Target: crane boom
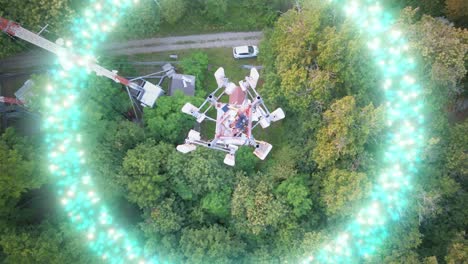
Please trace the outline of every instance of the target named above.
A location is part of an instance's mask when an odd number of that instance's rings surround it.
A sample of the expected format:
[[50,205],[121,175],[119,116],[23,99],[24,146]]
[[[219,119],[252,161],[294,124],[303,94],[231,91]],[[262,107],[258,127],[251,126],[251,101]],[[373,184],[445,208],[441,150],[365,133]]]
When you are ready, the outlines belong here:
[[82,66],[85,66],[96,73],[97,75],[106,77],[118,83],[120,83],[136,91],[138,100],[145,106],[153,107],[155,102],[164,92],[160,87],[147,82],[145,82],[142,86],[123,77],[118,75],[116,71],[111,71],[99,65],[95,61],[83,58],[78,55],[71,53],[65,48],[42,37],[37,34],[27,30],[16,23],[7,19],[0,17],[0,30],[13,37],[19,38],[55,54],[60,57],[65,55],[68,56],[67,62],[71,61],[76,62]]
[[14,22],[1,17],[0,18],[0,29],[6,33],[11,36],[17,37],[35,45],[51,52],[58,55],[60,52],[64,52],[65,49],[58,45],[48,40],[41,37],[40,36],[25,29],[18,24]]
[[13,98],[6,97],[0,96],[0,103],[4,103],[14,105],[22,105],[25,104],[21,101],[17,99]]

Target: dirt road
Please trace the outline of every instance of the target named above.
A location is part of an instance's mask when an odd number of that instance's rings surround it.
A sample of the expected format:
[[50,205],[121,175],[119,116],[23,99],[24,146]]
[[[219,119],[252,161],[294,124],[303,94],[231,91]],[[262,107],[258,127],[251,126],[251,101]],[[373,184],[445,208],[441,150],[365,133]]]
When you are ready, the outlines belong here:
[[[135,40],[119,43],[111,43],[103,46],[102,54],[109,55],[129,55],[144,54],[179,50],[230,47],[242,45],[257,45],[263,37],[263,32],[227,32],[223,33],[195,35]],[[54,61],[54,56],[38,49],[32,52],[22,54],[2,60],[0,60],[0,74],[23,69],[36,68],[51,65]]]

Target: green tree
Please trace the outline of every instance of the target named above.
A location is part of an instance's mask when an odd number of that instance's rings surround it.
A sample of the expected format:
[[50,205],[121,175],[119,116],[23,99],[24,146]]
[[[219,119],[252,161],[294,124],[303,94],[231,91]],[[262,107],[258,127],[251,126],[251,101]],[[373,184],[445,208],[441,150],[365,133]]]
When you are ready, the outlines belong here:
[[175,151],[173,146],[163,143],[157,145],[154,140],[149,140],[138,145],[135,149],[129,150],[123,161],[122,170],[118,180],[121,185],[125,188],[128,200],[137,204],[141,208],[146,208],[154,206],[157,200],[162,197],[167,190],[164,184],[168,180],[167,169],[168,157]]
[[[277,85],[272,89],[265,91],[264,95],[271,100],[279,100],[280,96],[286,98],[292,105],[292,101],[296,107],[307,107],[308,102],[303,99],[309,92],[307,85],[307,77],[308,75],[307,66],[311,64],[313,59],[311,50],[306,49],[313,43],[316,31],[320,25],[320,16],[321,6],[320,4],[315,12],[304,14],[290,10],[279,19],[276,25],[275,29],[261,47],[262,51],[260,55],[260,60],[267,64],[267,73],[272,71],[280,77],[276,79]],[[274,64],[274,70],[269,66]],[[267,74],[267,80],[272,76]]]
[[165,21],[171,25],[173,25],[177,22],[183,17],[187,10],[186,9],[187,4],[185,0],[160,0],[159,3],[161,10],[161,18]]
[[85,152],[87,159],[91,161],[89,165],[100,191],[101,196],[108,201],[122,197],[124,192],[118,182],[118,176],[121,170],[123,160],[126,155],[128,150],[132,149],[145,140],[145,134],[144,129],[137,124],[126,120],[114,121],[108,121],[104,120],[100,122],[100,127],[88,128],[85,139],[89,144],[85,144]]
[[50,264],[73,263],[100,263],[91,253],[88,248],[84,246],[84,241],[78,237],[71,226],[67,225],[63,225],[59,228],[55,227],[51,224],[46,222],[28,231],[9,231],[0,237],[0,246],[3,250],[5,257],[2,262],[7,264],[52,263]]
[[409,263],[414,264],[421,263],[416,249],[421,245],[422,239],[422,235],[419,231],[419,221],[417,215],[417,207],[411,204],[406,208],[405,212],[400,212],[401,219],[388,225],[386,232],[388,235],[385,239],[385,241],[375,255],[364,263],[390,263],[394,264],[401,263]]
[[406,7],[418,8],[425,14],[433,16],[433,17],[442,16],[444,12],[444,2],[447,0],[384,0],[385,6],[394,9],[395,13]]
[[369,52],[364,38],[360,33],[353,21],[349,20],[345,20],[342,26],[327,27],[324,30],[317,47],[318,56],[317,57],[318,73],[312,72],[310,78],[310,87],[314,87],[314,99],[327,106],[331,103],[330,99],[345,95],[353,95],[359,105],[379,102],[379,98],[376,87],[381,79],[379,75],[375,70],[375,63],[370,52]]
[[363,199],[366,198],[370,191],[372,186],[369,177],[364,173],[352,172],[344,170],[334,169],[327,173],[323,183],[323,193],[321,196],[323,201],[326,206],[325,210],[328,216],[349,216],[357,212],[358,208],[361,207]]
[[178,207],[181,203],[174,198],[166,198],[149,211],[145,222],[141,226],[145,233],[149,236],[159,234],[165,234],[179,231],[183,227],[184,216],[181,212],[182,210]]
[[19,137],[13,129],[9,128],[0,136],[0,217],[0,231],[3,226],[3,222],[8,221],[17,203],[23,194],[30,190],[39,188],[43,184],[47,182],[46,174],[42,156],[38,150],[38,146],[32,140]]
[[317,138],[317,145],[313,153],[314,159],[318,164],[319,168],[324,168],[332,165],[340,159],[344,159],[351,160],[359,154],[364,152],[366,143],[371,139],[379,134],[383,127],[383,108],[374,108],[373,104],[362,108],[357,107],[354,97],[349,96],[336,101],[329,110],[324,113],[324,117],[325,125],[318,131]]
[[202,84],[205,84],[206,75],[208,67],[209,59],[207,54],[203,52],[194,52],[190,56],[183,58],[180,62],[180,66],[185,74],[192,75],[196,77],[196,82],[197,94],[201,94],[203,98],[205,96]]
[[227,218],[230,214],[231,191],[229,188],[224,190],[217,191],[215,192],[211,192],[201,199],[201,207],[208,212],[213,215],[219,218],[223,219]]
[[147,108],[144,109],[144,113],[145,125],[151,134],[156,140],[174,144],[181,144],[187,135],[188,131],[192,128],[195,122],[194,118],[181,112],[182,107],[189,101],[193,104],[201,103],[200,98],[185,96],[182,92],[178,91],[172,96],[165,96],[158,99],[158,103],[153,109]]
[[236,164],[235,168],[243,171],[249,174],[253,173],[258,162],[258,158],[252,153],[252,149],[248,147],[240,147],[238,151],[236,153]]
[[[159,6],[152,0],[140,0],[138,4],[134,5],[120,20],[118,26],[112,31],[111,36],[114,39],[124,39],[141,38],[154,36],[154,34],[158,33],[160,29],[161,15]],[[131,73],[125,72],[126,75]]]
[[446,0],[445,2],[446,12],[449,18],[454,21],[460,23],[460,25],[467,27],[468,23],[468,4],[466,1],[460,0]]
[[172,154],[168,160],[168,174],[170,178],[170,188],[183,199],[186,200],[198,201],[204,195],[211,192],[218,192],[223,189],[231,189],[234,181],[234,174],[232,169],[226,167],[222,162],[224,154],[205,149],[196,149],[198,150],[190,154],[184,155],[177,152]]
[[222,226],[214,225],[214,226],[197,229],[183,229],[180,241],[180,246],[183,253],[187,260],[188,260],[192,263],[237,263],[241,258],[245,249],[246,245]]
[[281,224],[287,221],[287,217],[289,213],[288,207],[280,200],[276,198],[273,192],[273,183],[260,174],[253,178],[249,178],[241,174],[238,177],[238,182],[232,197],[232,206],[231,213],[236,222],[235,224],[238,232],[243,233],[257,235],[267,233],[272,230],[276,230]]
[[423,15],[419,21],[417,18],[417,10],[407,8],[402,13],[400,20],[400,24],[404,29],[411,44],[411,48],[421,56],[422,80],[426,80],[425,92],[428,96],[429,103],[428,107],[436,112],[443,107],[447,106],[448,102],[461,93],[462,89],[462,80],[466,77],[467,71],[465,64],[468,54],[468,31],[454,27],[446,21]]
[[464,231],[463,233],[457,234],[457,236],[449,247],[447,256],[445,257],[445,261],[449,264],[459,264],[466,263],[466,262],[468,258],[468,241],[464,238],[465,236]]
[[300,217],[306,215],[312,207],[312,201],[310,195],[310,189],[307,183],[308,177],[304,175],[297,175],[297,176],[290,178],[283,182],[277,187],[276,191],[277,195],[284,196],[284,198],[287,202],[293,208],[292,211],[296,217]]
[[448,149],[446,157],[447,159],[447,166],[450,176],[456,180],[461,183],[466,184],[466,175],[468,175],[468,153],[465,146],[468,146],[468,134],[465,132],[468,131],[468,120],[465,120],[463,123],[454,125],[450,131]]
[[438,264],[437,258],[434,256],[430,257],[428,257],[423,259],[422,263],[425,264]]
[[204,0],[204,13],[207,17],[209,20],[217,22],[218,21],[224,21],[226,16],[226,13],[228,9],[228,0]]

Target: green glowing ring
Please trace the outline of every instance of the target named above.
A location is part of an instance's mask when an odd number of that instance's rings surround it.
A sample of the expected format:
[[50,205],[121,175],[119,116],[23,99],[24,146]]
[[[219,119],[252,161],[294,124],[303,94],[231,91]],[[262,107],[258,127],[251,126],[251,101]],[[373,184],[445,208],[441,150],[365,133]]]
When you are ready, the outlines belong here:
[[[397,29],[392,28],[391,19],[374,0],[344,1],[339,7],[344,6],[345,11],[368,36],[370,48],[376,59],[376,63],[385,77],[382,86],[387,99],[388,149],[383,160],[382,173],[379,178],[379,184],[375,186],[371,195],[369,205],[359,211],[356,218],[332,241],[303,261],[305,262],[330,263],[355,262],[374,253],[387,236],[386,226],[389,222],[398,220],[400,213],[406,206],[406,193],[411,190],[411,179],[417,172],[418,156],[423,143],[422,89],[411,74],[415,69],[415,61],[407,55],[408,45]],[[55,71],[52,75],[54,85],[49,87],[50,94],[47,100],[48,112],[44,126],[47,133],[46,140],[48,147],[49,166],[51,173],[56,180],[61,203],[77,230],[85,233],[91,249],[103,259],[111,263],[161,263],[157,256],[147,256],[139,245],[128,238],[124,230],[114,223],[113,219],[95,191],[92,178],[83,168],[86,162],[84,158],[80,133],[80,107],[74,103],[85,86],[89,71],[78,66],[72,65],[66,69]],[[93,53],[97,46],[105,40],[105,33],[114,28],[119,17],[131,6],[132,0],[90,0],[92,8],[85,11],[83,17],[74,21],[72,32],[74,36],[74,51],[85,58],[93,58]]]

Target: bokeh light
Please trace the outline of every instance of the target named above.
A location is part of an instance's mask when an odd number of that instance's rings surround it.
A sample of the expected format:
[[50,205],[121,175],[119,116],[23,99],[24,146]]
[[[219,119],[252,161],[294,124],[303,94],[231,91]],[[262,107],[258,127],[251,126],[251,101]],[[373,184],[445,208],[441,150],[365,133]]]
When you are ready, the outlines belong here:
[[386,119],[386,132],[388,136],[384,155],[381,159],[381,173],[377,178],[377,183],[373,188],[368,205],[361,209],[355,217],[337,237],[325,245],[303,262],[305,263],[361,263],[364,259],[369,257],[381,247],[388,235],[388,225],[399,220],[408,203],[407,198],[408,192],[412,190],[412,180],[417,172],[419,157],[424,141],[424,123],[422,89],[421,85],[417,83],[415,76],[415,60],[409,52],[409,46],[402,33],[395,26],[390,14],[386,13],[378,1],[364,0],[362,1],[335,1],[337,6],[343,8],[345,13],[350,20],[354,21],[362,33],[362,37],[368,40],[368,47],[375,60],[376,66],[384,76],[379,88],[385,95]]
[[[334,263],[353,263],[372,255],[384,242],[387,235],[387,227],[390,222],[398,221],[407,204],[407,194],[412,188],[412,179],[417,171],[418,157],[424,141],[424,123],[422,89],[415,77],[415,61],[408,52],[408,45],[401,32],[393,26],[391,17],[375,0],[332,2],[353,20],[361,30],[375,59],[376,66],[382,71],[384,78],[379,88],[386,96],[388,147],[381,161],[381,174],[366,206],[359,211],[356,216],[338,236],[303,262]],[[46,142],[48,147],[49,169],[57,184],[57,193],[63,208],[78,231],[84,233],[92,251],[109,263],[159,263],[157,257],[145,256],[142,247],[132,240],[114,221],[112,214],[106,207],[100,197],[91,175],[86,169],[86,155],[83,150],[83,140],[80,134],[82,118],[78,101],[81,91],[86,88],[86,81],[91,71],[86,68],[87,61],[94,60],[97,47],[105,41],[106,35],[116,27],[119,19],[135,1],[131,0],[90,0],[90,6],[80,18],[75,19],[71,31],[73,37],[65,41],[66,45],[74,54],[63,53],[59,59],[62,69],[54,71],[52,75],[53,83],[47,87],[47,119],[44,125],[47,133]]]

